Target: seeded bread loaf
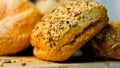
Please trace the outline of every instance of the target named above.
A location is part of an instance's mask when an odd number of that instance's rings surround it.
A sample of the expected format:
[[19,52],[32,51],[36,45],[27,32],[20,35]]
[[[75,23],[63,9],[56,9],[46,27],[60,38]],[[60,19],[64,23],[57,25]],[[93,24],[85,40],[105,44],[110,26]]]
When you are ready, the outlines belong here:
[[91,38],[98,32],[106,25],[108,21],[107,12],[105,8],[105,7],[98,3],[91,2],[77,1],[70,1],[70,2],[63,4],[58,7],[54,10],[45,15],[42,19],[36,26],[32,32],[31,38],[31,42],[34,47],[34,55],[38,57],[39,58],[46,60],[55,61],[64,61],[66,60],[77,50],[85,43]]
[[33,28],[37,22],[40,18],[40,16],[38,12],[33,5],[26,0],[0,0],[0,6],[1,4],[0,9],[0,55],[10,55],[15,54],[25,49],[29,46],[30,46],[30,35]]
[[94,37],[90,40],[90,46],[92,49],[91,48],[92,53],[96,56],[110,58],[120,59],[120,22],[109,22],[109,24],[103,29]]

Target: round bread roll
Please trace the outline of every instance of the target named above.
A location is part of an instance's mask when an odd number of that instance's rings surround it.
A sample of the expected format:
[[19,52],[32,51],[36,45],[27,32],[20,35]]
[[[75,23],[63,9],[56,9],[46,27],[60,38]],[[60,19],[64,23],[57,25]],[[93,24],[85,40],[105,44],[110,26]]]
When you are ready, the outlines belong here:
[[90,40],[90,45],[92,53],[96,56],[101,57],[109,58],[120,59],[120,22],[109,22],[109,24],[103,29],[94,37]]
[[0,9],[0,55],[10,55],[15,54],[27,48],[30,44],[30,35],[32,30],[34,26],[38,21],[40,18],[39,12],[37,11],[33,5],[26,0],[0,0],[0,6],[1,4]]
[[45,15],[42,19],[36,26],[33,30],[32,33],[31,38],[31,42],[34,47],[34,55],[38,57],[39,58],[46,60],[53,61],[63,61],[67,60],[70,56],[84,44],[97,33],[106,25],[108,21],[107,12],[104,6],[98,3],[91,2],[77,1],[70,1],[70,2],[63,4],[58,7],[54,10]]

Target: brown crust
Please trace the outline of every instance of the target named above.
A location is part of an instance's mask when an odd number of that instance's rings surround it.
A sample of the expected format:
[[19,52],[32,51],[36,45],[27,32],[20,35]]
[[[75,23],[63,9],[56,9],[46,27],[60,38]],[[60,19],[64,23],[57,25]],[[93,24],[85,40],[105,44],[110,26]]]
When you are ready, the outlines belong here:
[[109,24],[102,30],[100,31],[102,32],[98,33],[90,42],[92,42],[90,44],[92,45],[90,45],[92,49],[92,52],[97,56],[111,58],[120,59],[120,22],[109,22]]
[[[34,54],[38,57],[45,60],[56,61],[62,61],[66,60],[78,49],[85,43],[100,30],[107,24],[108,18],[106,13],[106,9],[100,4],[91,2],[77,1],[72,1],[67,3],[66,3],[60,6],[51,12],[47,14],[42,18],[41,22],[38,23],[32,33],[31,38],[32,36],[31,42],[34,47]],[[94,13],[97,12],[99,13]]]
[[0,4],[3,6],[0,6],[0,9],[4,9],[1,11],[0,12],[0,55],[9,55],[14,54],[23,50],[29,46],[30,44],[30,38],[31,30],[32,30],[34,26],[37,22],[39,20],[40,16],[37,10],[33,8],[35,7],[34,6],[26,0],[10,0],[12,1],[4,0],[0,0]]

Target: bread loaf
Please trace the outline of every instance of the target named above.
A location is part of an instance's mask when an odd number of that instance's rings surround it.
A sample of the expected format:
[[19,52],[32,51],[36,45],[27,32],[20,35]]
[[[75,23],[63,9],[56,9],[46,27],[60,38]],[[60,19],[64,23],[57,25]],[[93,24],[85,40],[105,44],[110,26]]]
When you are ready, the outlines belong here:
[[109,24],[103,29],[94,37],[91,39],[89,43],[91,48],[92,53],[96,56],[101,57],[109,58],[120,59],[120,22],[111,21],[113,22],[109,22]]
[[27,48],[30,44],[30,38],[31,30],[32,30],[34,26],[40,18],[40,16],[38,12],[32,4],[26,0],[0,0],[0,6],[1,4],[0,9],[0,55],[10,55],[15,54]]
[[64,61],[68,59],[71,55],[83,45],[91,38],[103,28],[107,23],[108,22],[107,11],[104,6],[98,3],[93,2],[75,1],[71,1],[61,5],[54,10],[45,15],[42,19],[36,26],[33,30],[32,33],[31,38],[31,42],[34,47],[34,55],[41,59],[53,61]]

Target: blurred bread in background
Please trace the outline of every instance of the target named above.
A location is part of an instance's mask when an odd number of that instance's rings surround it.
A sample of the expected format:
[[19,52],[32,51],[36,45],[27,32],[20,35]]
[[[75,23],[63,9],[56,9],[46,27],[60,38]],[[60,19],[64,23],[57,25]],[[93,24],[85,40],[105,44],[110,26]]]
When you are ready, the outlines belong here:
[[106,27],[105,25],[105,28],[101,30],[98,34],[91,39],[88,44],[91,44],[89,45],[90,49],[90,50],[93,54],[94,55],[97,57],[111,58],[118,59],[120,60],[120,22],[111,21],[111,23],[110,21]]
[[[44,15],[45,14],[50,11],[59,6],[59,5],[69,1],[75,1],[73,0],[36,0],[36,4],[35,4],[37,9],[39,10],[40,14]],[[92,1],[90,0],[79,0],[82,1]]]
[[0,55],[8,55],[15,54],[27,48],[30,44],[30,37],[31,31],[36,23],[37,23],[40,18],[39,12],[36,10],[32,3],[31,3],[27,0],[0,0],[0,6],[1,4],[0,9]]

